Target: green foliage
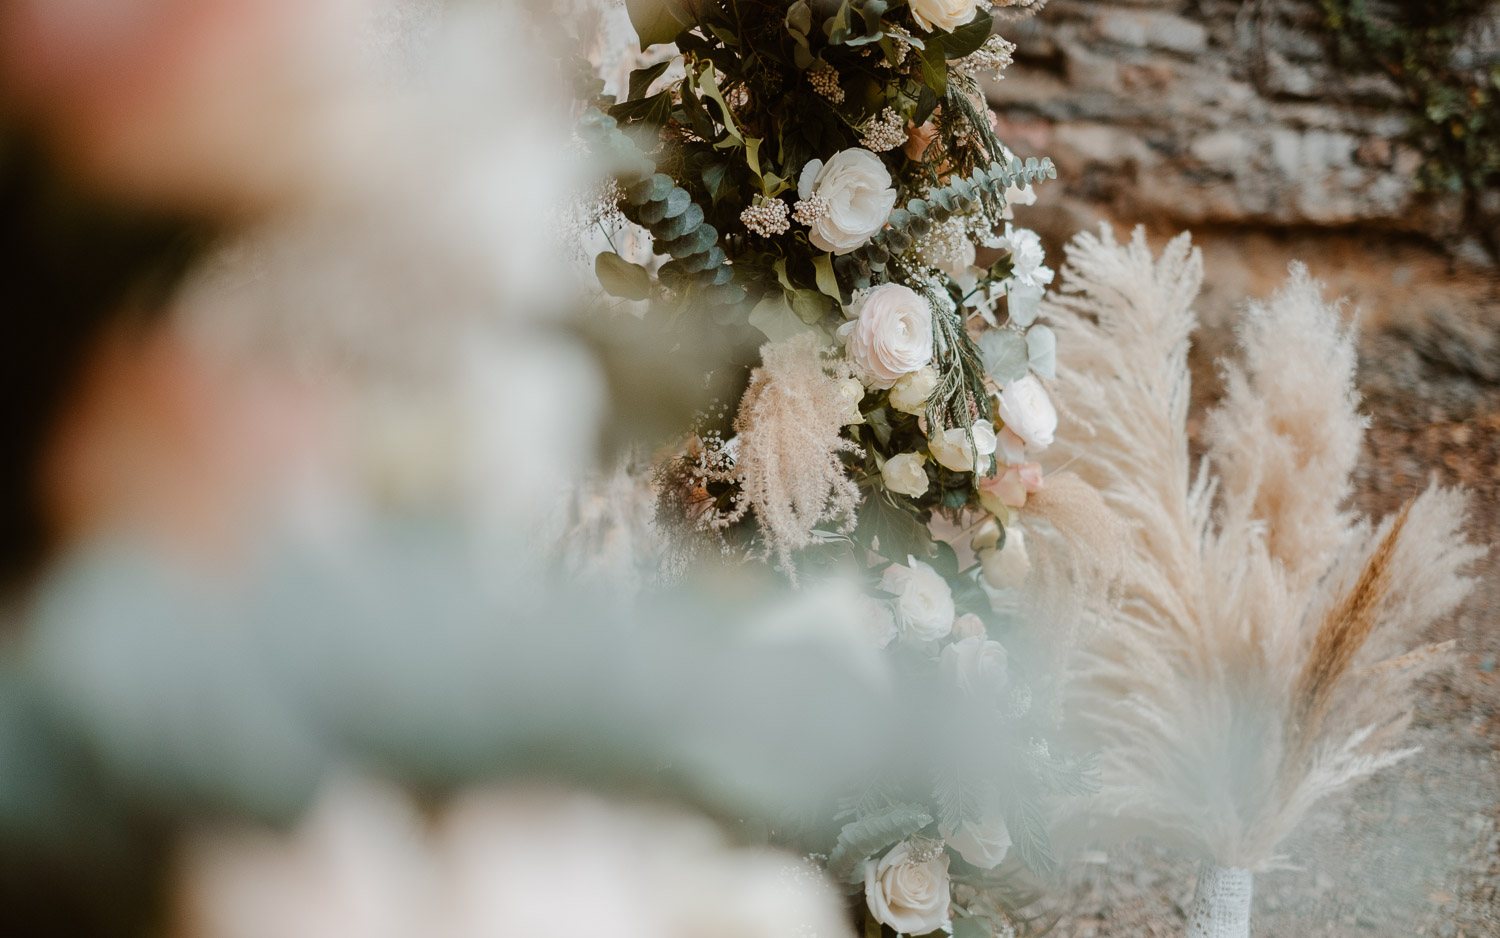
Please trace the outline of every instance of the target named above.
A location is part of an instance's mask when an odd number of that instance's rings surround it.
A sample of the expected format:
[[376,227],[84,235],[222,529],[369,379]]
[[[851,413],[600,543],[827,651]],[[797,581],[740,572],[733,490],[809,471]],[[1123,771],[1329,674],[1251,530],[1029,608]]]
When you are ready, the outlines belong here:
[[[705,211],[668,174],[653,172],[654,165],[620,129],[617,117],[589,107],[579,122],[579,130],[597,154],[609,162],[626,193],[619,206],[624,216],[649,230],[657,251],[672,256],[657,273],[663,282],[709,303],[734,304],[744,299],[744,288],[735,283],[715,227],[707,223]],[[632,299],[645,299],[649,294],[649,282],[642,284],[630,265],[611,253],[596,258],[596,270],[607,292]],[[648,68],[641,77],[632,76],[631,86],[642,94],[655,77]],[[629,109],[640,101],[628,101],[611,109],[629,116]]]
[[1455,60],[1459,43],[1469,25],[1488,5],[1482,0],[1441,0],[1380,3],[1369,0],[1321,0],[1325,27],[1331,32],[1339,59],[1347,68],[1377,70],[1391,77],[1401,90],[1411,127],[1411,138],[1426,157],[1417,182],[1429,191],[1463,193],[1472,205],[1479,194],[1500,183],[1500,63],[1466,65]]
[[650,296],[651,284],[649,272],[643,267],[626,261],[617,254],[610,252],[605,252],[598,255],[595,260],[595,274],[604,290],[611,295],[632,300],[644,300]]
[[1045,179],[1056,179],[1056,170],[1050,159],[1033,158],[1023,161],[1016,157],[1007,165],[997,160],[941,187],[933,189],[923,198],[914,198],[894,210],[885,229],[879,233],[866,245],[840,259],[844,274],[855,288],[866,288],[883,278],[891,261],[911,249],[914,239],[927,233],[933,223],[942,223],[955,214],[985,208],[998,217],[1005,207],[1005,193],[1011,185],[1031,186]]
[[829,857],[828,870],[835,881],[849,883],[858,881],[860,864],[868,858],[927,826],[933,822],[931,815],[917,805],[898,803],[879,813],[846,824],[839,833],[837,844]]

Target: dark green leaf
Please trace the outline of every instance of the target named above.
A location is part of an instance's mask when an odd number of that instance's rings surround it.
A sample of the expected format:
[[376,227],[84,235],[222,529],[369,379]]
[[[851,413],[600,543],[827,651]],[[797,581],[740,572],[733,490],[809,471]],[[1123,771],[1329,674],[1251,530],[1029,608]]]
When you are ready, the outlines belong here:
[[938,97],[946,93],[947,83],[947,63],[942,44],[934,42],[921,52],[921,65],[924,82]]
[[682,31],[691,24],[690,17],[672,0],[625,0],[629,18],[639,38],[642,52],[652,44],[673,42]]
[[709,165],[702,172],[702,178],[704,185],[713,201],[717,203],[726,191],[725,179],[728,168],[728,162],[720,162]]
[[653,82],[664,73],[671,63],[670,59],[656,64],[632,71],[629,76],[627,100],[637,100],[643,97]]
[[620,121],[642,121],[658,125],[665,124],[671,116],[672,103],[670,91],[663,91],[648,97],[616,104],[609,109],[609,114]]
[[948,59],[959,59],[979,49],[989,37],[993,29],[993,17],[987,12],[980,10],[970,22],[957,28],[951,33],[941,37],[940,43]]

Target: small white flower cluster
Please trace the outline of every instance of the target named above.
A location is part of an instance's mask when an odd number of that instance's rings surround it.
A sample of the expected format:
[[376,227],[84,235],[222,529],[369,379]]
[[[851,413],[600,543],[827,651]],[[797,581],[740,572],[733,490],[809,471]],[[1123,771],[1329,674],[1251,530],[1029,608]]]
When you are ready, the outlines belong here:
[[821,62],[806,73],[808,81],[816,93],[835,104],[843,103],[846,94],[839,83],[837,71],[831,66],[826,63]]
[[1004,70],[1012,64],[1016,45],[997,35],[992,35],[981,47],[954,64],[953,69],[969,76],[988,75],[996,80],[1002,79]]
[[907,137],[904,119],[891,108],[887,107],[866,125],[859,142],[870,150],[878,153],[888,151],[905,144]]
[[916,254],[921,263],[941,271],[958,282],[967,272],[969,267],[975,263],[977,251],[969,233],[969,220],[964,216],[955,215],[943,222],[932,224],[926,233],[915,240]]
[[750,232],[765,237],[783,234],[790,228],[787,204],[779,199],[767,199],[747,207],[740,213],[740,220]]
[[823,195],[815,193],[798,200],[793,207],[792,218],[798,224],[810,227],[827,215],[830,206],[829,200]]

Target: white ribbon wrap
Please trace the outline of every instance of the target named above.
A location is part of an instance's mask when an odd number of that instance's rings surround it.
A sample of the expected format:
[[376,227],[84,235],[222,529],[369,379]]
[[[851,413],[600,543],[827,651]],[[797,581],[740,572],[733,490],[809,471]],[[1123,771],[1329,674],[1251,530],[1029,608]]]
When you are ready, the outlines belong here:
[[1206,862],[1200,870],[1195,895],[1187,916],[1186,938],[1249,938],[1249,929],[1253,874],[1250,870],[1220,867]]

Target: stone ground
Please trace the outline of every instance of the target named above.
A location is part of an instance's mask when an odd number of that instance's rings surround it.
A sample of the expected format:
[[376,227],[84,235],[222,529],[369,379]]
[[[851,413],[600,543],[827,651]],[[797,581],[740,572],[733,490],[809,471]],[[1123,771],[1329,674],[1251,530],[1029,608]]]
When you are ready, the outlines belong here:
[[[1457,666],[1424,681],[1410,738],[1423,752],[1354,789],[1310,818],[1287,847],[1301,870],[1257,876],[1252,935],[1291,938],[1303,936],[1489,938],[1500,935],[1500,648],[1500,555],[1500,548],[1479,569],[1482,581],[1463,610],[1432,627],[1429,640],[1457,639]],[[1473,492],[1472,539],[1500,545],[1500,283],[1493,274],[1453,267],[1445,257],[1420,243],[1323,232],[1289,233],[1203,230],[1194,234],[1206,255],[1206,286],[1198,307],[1204,323],[1194,358],[1198,412],[1218,393],[1214,361],[1229,349],[1235,308],[1242,298],[1266,296],[1277,286],[1291,258],[1302,258],[1333,294],[1349,296],[1363,323],[1360,385],[1373,421],[1357,477],[1357,507],[1374,514],[1387,514],[1420,490],[1430,474]],[[1196,870],[1190,859],[1144,844],[1092,854],[1069,870],[1067,912],[1052,934],[1069,938],[1138,938],[1181,935]]]

